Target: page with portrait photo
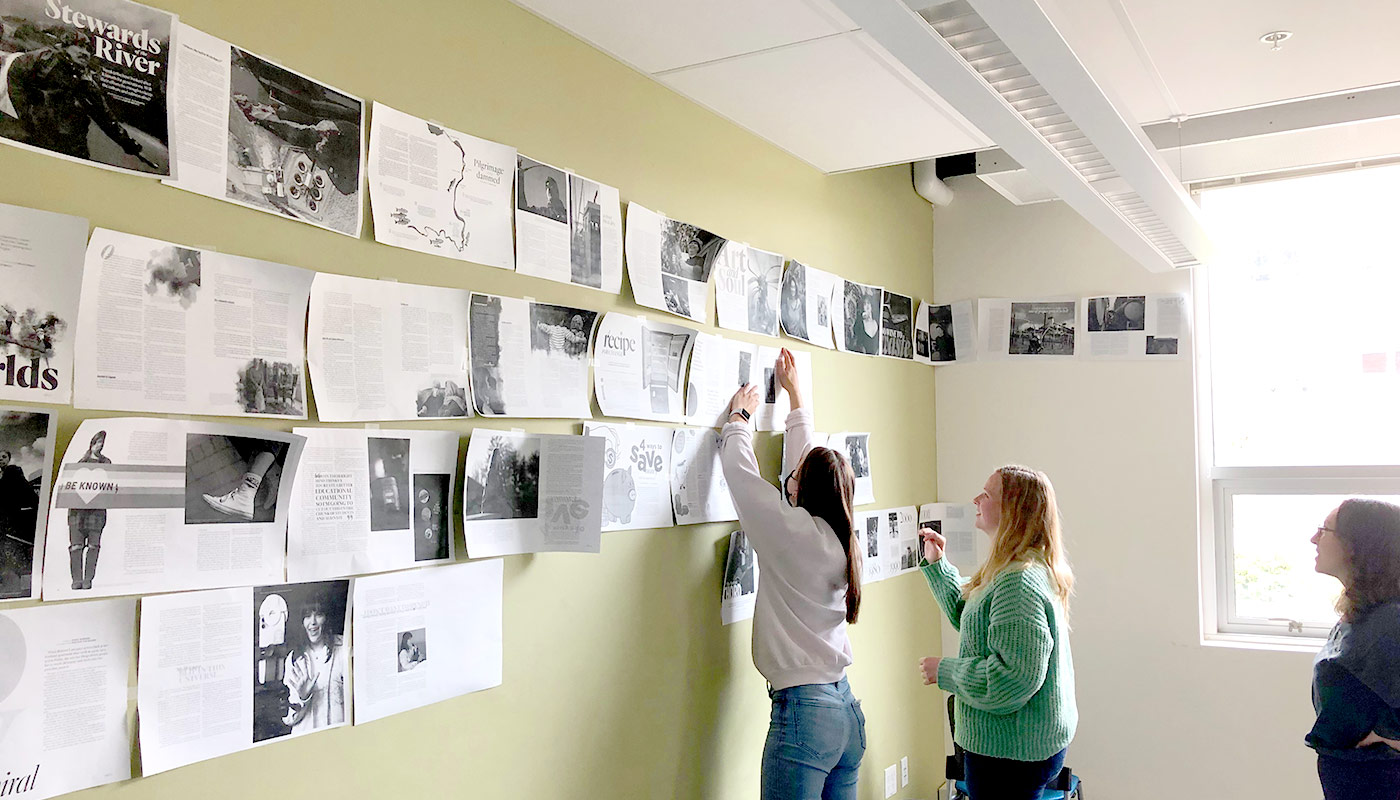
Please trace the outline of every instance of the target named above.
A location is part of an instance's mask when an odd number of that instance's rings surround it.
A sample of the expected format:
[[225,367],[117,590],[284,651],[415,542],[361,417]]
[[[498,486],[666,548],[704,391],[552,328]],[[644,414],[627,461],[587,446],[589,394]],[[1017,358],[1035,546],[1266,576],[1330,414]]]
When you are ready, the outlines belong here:
[[0,400],[68,404],[74,383],[73,354],[88,223],[86,219],[15,206],[0,204],[0,287],[0,358]]
[[673,220],[630,201],[628,205],[625,235],[626,267],[636,303],[641,306],[660,310],[698,322],[707,323],[710,278],[727,240],[696,225]]
[[920,363],[938,365],[972,361],[976,359],[977,335],[973,315],[973,301],[961,301],[949,304],[933,304],[920,301],[915,317],[915,360]]
[[882,287],[865,285],[844,279],[835,287],[832,304],[832,323],[837,350],[865,355],[881,355],[881,329],[884,292]]
[[788,336],[828,349],[836,346],[832,332],[832,305],[834,293],[843,282],[835,275],[795,261],[790,261],[783,277],[780,299],[780,315],[782,330]]
[[313,271],[220,253],[100,228],[93,232],[85,259],[76,346],[74,406],[78,408],[154,413],[307,418],[305,363],[305,322]]
[[721,625],[727,625],[753,618],[759,578],[759,568],[757,554],[742,531],[735,531],[730,534],[721,591]]
[[452,506],[459,438],[457,431],[299,427],[292,430],[307,439],[293,484],[287,538],[287,579],[304,581],[394,570],[454,559]]
[[468,395],[467,338],[470,293],[465,290],[317,273],[311,287],[306,337],[308,369],[316,398],[317,416],[320,421],[359,421],[467,417],[474,415]]
[[598,313],[591,310],[473,292],[469,308],[469,352],[472,380],[471,385],[476,412],[483,416],[590,419],[589,360]]
[[84,603],[52,604],[0,612],[0,796],[39,800],[132,778],[131,729],[128,713],[130,671],[136,603],[133,597]]
[[462,507],[466,547],[469,557],[474,559],[513,554],[552,551],[597,553],[600,547],[605,443],[598,437],[537,434],[477,427],[471,433],[464,468]]
[[81,422],[61,461],[54,487],[45,546],[44,599],[52,600],[250,585],[284,578],[285,540],[291,487],[305,440],[301,436],[269,429],[160,418],[94,418]]
[[47,409],[0,406],[0,601],[40,599],[40,578],[49,510],[57,415]]
[[864,505],[875,502],[870,450],[870,433],[861,433],[841,432],[830,436],[825,446],[840,452],[846,458],[854,473],[855,481],[853,504]]
[[355,680],[355,725],[501,685],[503,675],[503,562],[499,558],[482,561],[358,578],[354,580]]

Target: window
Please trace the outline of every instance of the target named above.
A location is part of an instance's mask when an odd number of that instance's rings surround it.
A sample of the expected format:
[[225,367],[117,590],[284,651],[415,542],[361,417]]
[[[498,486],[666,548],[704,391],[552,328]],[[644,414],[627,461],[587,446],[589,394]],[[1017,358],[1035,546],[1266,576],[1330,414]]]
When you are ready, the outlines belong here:
[[1198,347],[1205,475],[1209,478],[1214,545],[1206,560],[1213,574],[1215,623],[1217,632],[1322,636],[1337,618],[1332,608],[1340,587],[1334,578],[1315,574],[1311,537],[1327,513],[1348,496],[1367,496],[1400,503],[1400,243],[1400,167],[1386,167],[1202,191],[1201,206],[1219,251],[1197,281],[1204,324]]

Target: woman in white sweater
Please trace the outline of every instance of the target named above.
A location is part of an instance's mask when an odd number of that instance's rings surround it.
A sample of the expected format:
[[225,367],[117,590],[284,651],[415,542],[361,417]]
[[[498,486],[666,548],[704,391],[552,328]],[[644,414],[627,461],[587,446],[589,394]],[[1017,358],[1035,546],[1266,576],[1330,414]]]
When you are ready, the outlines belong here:
[[758,406],[757,387],[747,384],[733,396],[729,421],[722,430],[721,464],[743,528],[759,558],[761,572],[754,616],[752,653],[755,665],[771,686],[772,715],[762,763],[762,800],[856,800],[858,769],[866,747],[864,716],[844,674],[853,657],[845,628],[859,616],[861,557],[852,524],[853,473],[841,454],[826,447],[812,447],[813,420],[804,400],[791,353],[784,348],[776,364],[776,377],[792,401],[784,442],[783,491],[762,477],[753,449],[750,421]]

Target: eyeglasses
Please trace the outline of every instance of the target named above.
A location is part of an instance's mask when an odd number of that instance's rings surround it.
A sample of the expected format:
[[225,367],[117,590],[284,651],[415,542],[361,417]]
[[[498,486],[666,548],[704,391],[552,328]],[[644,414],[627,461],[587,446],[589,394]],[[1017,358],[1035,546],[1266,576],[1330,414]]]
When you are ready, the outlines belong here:
[[783,483],[784,489],[783,494],[785,499],[789,505],[794,505],[793,498],[797,494],[796,475],[796,469],[785,477]]
[[1324,526],[1318,526],[1316,530],[1318,536],[1325,532],[1333,533],[1337,532],[1335,528],[1331,528]]

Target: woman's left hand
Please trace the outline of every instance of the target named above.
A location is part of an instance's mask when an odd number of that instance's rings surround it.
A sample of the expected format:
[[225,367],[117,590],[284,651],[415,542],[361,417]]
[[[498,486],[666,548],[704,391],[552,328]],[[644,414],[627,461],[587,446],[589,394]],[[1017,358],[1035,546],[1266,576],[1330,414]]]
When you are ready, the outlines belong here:
[[730,408],[730,414],[734,414],[741,409],[747,411],[751,418],[758,410],[759,400],[757,385],[749,383],[737,390],[731,401]]
[[1356,745],[1357,748],[1367,747],[1373,744],[1383,743],[1395,750],[1400,751],[1400,740],[1388,739],[1380,736],[1374,730]]
[[925,685],[935,685],[938,680],[938,676],[939,664],[942,658],[936,657],[927,657],[920,660],[920,667]]

